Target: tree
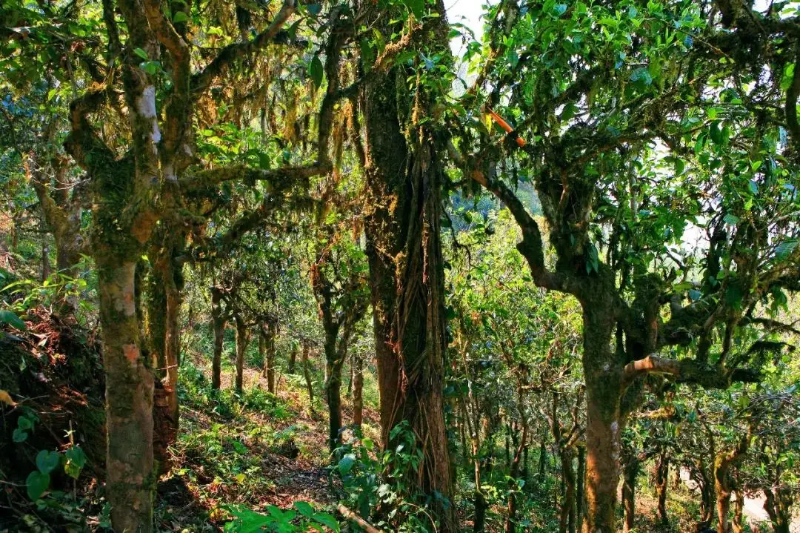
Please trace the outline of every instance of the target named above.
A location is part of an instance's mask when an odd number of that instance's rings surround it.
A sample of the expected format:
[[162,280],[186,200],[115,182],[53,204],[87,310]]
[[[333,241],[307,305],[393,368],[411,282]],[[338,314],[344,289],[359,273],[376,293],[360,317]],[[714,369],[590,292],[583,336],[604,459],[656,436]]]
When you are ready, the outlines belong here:
[[341,397],[341,381],[342,369],[348,357],[348,350],[356,332],[356,328],[366,312],[368,303],[366,258],[358,245],[349,238],[346,230],[340,230],[318,236],[316,244],[315,259],[310,268],[311,283],[318,304],[319,314],[325,334],[324,347],[326,366],[325,392],[329,413],[329,429],[328,442],[331,453],[341,444],[340,433],[342,426]]
[[[511,211],[524,233],[517,249],[527,258],[535,285],[575,296],[583,307],[583,364],[587,387],[588,531],[612,531],[619,473],[620,436],[629,413],[639,405],[644,375],[660,375],[677,382],[693,382],[709,388],[726,388],[731,382],[758,380],[758,368],[747,368],[750,357],[732,357],[730,340],[752,310],[764,299],[786,300],[781,291],[796,286],[786,275],[797,275],[796,225],[788,219],[797,200],[790,177],[795,164],[789,147],[780,141],[781,116],[763,116],[750,104],[737,62],[719,62],[726,52],[710,41],[726,41],[715,21],[705,23],[712,5],[690,3],[626,4],[628,8],[578,4],[573,9],[545,3],[527,7],[510,0],[490,8],[489,55],[482,60],[477,82],[461,100],[477,113],[483,109],[509,133],[500,146],[479,119],[453,121],[462,132],[451,152],[462,161],[464,173],[502,201]],[[539,225],[513,191],[518,181],[533,181],[550,231],[548,243],[558,256],[552,265],[545,260],[545,244]],[[702,251],[673,253],[669,244],[680,247],[690,224],[702,224],[711,244]],[[769,81],[746,75],[758,89],[775,100]],[[717,334],[723,339],[720,353],[708,353]],[[679,41],[668,21],[682,19]]]
[[[365,228],[379,384],[382,439],[384,449],[390,449],[392,429],[405,421],[418,437],[418,445],[425,455],[418,470],[418,487],[426,495],[440,522],[439,531],[448,532],[457,530],[453,497],[453,478],[447,442],[443,399],[446,339],[444,305],[444,281],[440,237],[441,195],[444,179],[444,145],[435,125],[420,120],[433,111],[434,99],[448,83],[447,30],[443,3],[437,2],[433,7],[434,17],[425,17],[419,24],[414,20],[427,14],[425,5],[403,26],[392,22],[398,11],[375,9],[364,3],[363,15],[369,24],[377,24],[383,34],[401,33],[400,39],[377,55],[373,63],[362,56],[362,70],[369,73],[360,88],[360,107],[363,113],[366,196]],[[410,47],[423,53],[430,63],[412,61],[401,54],[395,64],[394,56]]]

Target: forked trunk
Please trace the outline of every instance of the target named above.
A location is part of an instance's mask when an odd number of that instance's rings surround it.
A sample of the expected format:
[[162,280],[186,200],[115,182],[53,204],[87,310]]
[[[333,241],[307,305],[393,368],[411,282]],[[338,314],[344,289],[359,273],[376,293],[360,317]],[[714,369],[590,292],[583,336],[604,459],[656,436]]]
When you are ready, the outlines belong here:
[[789,533],[792,519],[791,507],[793,503],[793,491],[791,487],[780,487],[776,489],[768,488],[764,490],[766,499],[764,507],[771,521],[774,533]]
[[103,361],[106,377],[107,477],[106,494],[111,507],[111,516],[115,531],[146,532],[152,531],[153,509],[154,465],[152,444],[153,436],[153,377],[141,349],[135,302],[135,261],[119,261],[95,253],[98,271],[98,286],[103,343]]

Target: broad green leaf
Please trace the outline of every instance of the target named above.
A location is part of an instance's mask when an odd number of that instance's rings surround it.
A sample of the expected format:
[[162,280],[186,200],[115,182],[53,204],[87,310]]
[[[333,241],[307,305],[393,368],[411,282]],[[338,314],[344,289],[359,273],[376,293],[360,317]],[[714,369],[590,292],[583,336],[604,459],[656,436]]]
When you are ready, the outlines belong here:
[[315,55],[309,65],[309,73],[314,84],[318,88],[321,86],[324,74],[324,71],[322,63],[318,55]]
[[36,465],[40,472],[44,474],[50,474],[59,464],[61,455],[55,451],[41,450],[37,455],[35,459]]
[[32,471],[26,479],[26,490],[29,497],[35,501],[39,499],[49,487],[50,479],[49,474],[44,473],[37,471]]
[[24,322],[14,313],[10,311],[6,310],[0,310],[0,323],[8,324],[20,330],[25,330],[26,326]]

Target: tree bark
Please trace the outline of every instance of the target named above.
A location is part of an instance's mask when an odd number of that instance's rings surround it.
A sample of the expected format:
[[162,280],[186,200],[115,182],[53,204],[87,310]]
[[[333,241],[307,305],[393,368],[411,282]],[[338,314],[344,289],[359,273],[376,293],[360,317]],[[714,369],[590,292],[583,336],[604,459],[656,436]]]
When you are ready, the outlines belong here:
[[734,492],[736,499],[734,503],[734,516],[731,524],[733,533],[744,533],[743,513],[744,507],[744,494],[741,490],[737,489]]
[[615,530],[615,511],[619,478],[620,438],[623,421],[620,408],[620,401],[622,393],[621,366],[615,354],[611,349],[611,340],[616,324],[612,314],[606,308],[605,291],[598,291],[598,299],[584,298],[582,304],[584,315],[584,345],[583,364],[586,384],[587,410],[586,446],[587,450],[587,511],[585,529],[587,533],[611,532]]
[[341,377],[343,362],[338,359],[338,352],[336,349],[336,342],[338,327],[332,332],[332,336],[326,332],[325,348],[326,360],[326,372],[327,378],[325,384],[325,392],[329,415],[329,426],[328,441],[329,449],[332,453],[339,445],[339,435],[342,425],[341,388]]
[[730,511],[731,496],[735,488],[730,470],[734,466],[742,461],[748,449],[751,435],[749,430],[747,434],[741,438],[734,449],[718,453],[714,460],[714,485],[717,497],[716,505],[718,522],[717,533],[730,533],[729,519]]
[[353,425],[357,428],[361,428],[363,421],[363,385],[364,381],[363,372],[363,358],[359,355],[354,355],[352,359],[353,369]]
[[538,473],[540,480],[542,484],[544,476],[546,472],[547,455],[546,440],[547,434],[547,430],[545,429],[542,434],[541,441],[540,439],[539,454]]
[[[369,207],[365,222],[380,396],[380,411],[383,448],[391,450],[390,431],[402,422],[407,422],[418,438],[418,445],[424,454],[415,474],[420,492],[431,496],[433,515],[439,518],[439,532],[446,533],[457,532],[457,520],[453,503],[453,485],[444,415],[444,364],[446,337],[444,314],[444,285],[440,235],[442,170],[438,150],[431,148],[437,142],[421,129],[415,145],[411,151],[403,133],[410,101],[400,101],[406,73],[396,65],[387,75],[371,78],[364,84],[361,103],[364,115],[366,188]],[[447,32],[443,24],[442,31],[428,33],[442,49],[447,49]],[[440,1],[436,7],[443,22],[446,17]]]
[[296,370],[296,363],[298,348],[297,346],[293,341],[292,346],[290,353],[290,356],[288,364],[288,374],[295,374]]
[[583,527],[585,508],[585,487],[586,465],[586,447],[582,445],[578,447],[578,465],[576,489],[576,515],[577,519],[576,530],[581,531]]
[[249,332],[247,326],[244,321],[240,316],[235,316],[234,318],[236,326],[236,367],[235,388],[236,392],[241,393],[243,390],[243,380],[244,358],[249,341]]
[[272,322],[268,322],[260,326],[259,347],[260,355],[261,355],[264,367],[263,375],[267,378],[267,384],[268,392],[276,395],[276,354],[275,341],[277,334],[277,325]]
[[562,480],[564,484],[564,492],[561,504],[559,526],[559,533],[575,533],[575,524],[576,520],[575,511],[575,502],[576,484],[575,473],[573,465],[574,451],[571,447],[561,451],[560,455]]
[[302,360],[304,377],[306,382],[307,390],[309,398],[310,413],[314,414],[314,399],[313,386],[310,371],[309,353],[310,349],[310,345],[308,341],[304,339],[303,341],[302,354]]
[[142,353],[135,304],[135,261],[122,261],[96,252],[95,257],[98,270],[98,288],[103,341],[103,362],[106,375],[107,480],[106,492],[111,508],[111,516],[115,531],[146,532],[152,530],[153,508],[154,466],[152,442],[153,438],[153,376]]
[[791,488],[783,487],[778,487],[777,489],[769,488],[764,489],[766,500],[764,507],[771,521],[774,533],[789,533],[792,519],[791,507],[793,502],[793,497]]
[[663,451],[658,458],[658,462],[656,466],[656,477],[655,481],[658,504],[658,512],[660,520],[662,524],[668,524],[669,521],[666,506],[668,485],[669,469],[669,458]]
[[224,335],[227,320],[224,315],[222,307],[222,295],[219,288],[215,287],[211,288],[212,296],[212,300],[211,309],[214,338],[214,343],[212,365],[212,389],[219,390],[221,385],[221,362],[223,349]]
[[638,475],[640,463],[638,458],[632,453],[626,457],[626,461],[623,470],[623,484],[622,497],[625,516],[624,521],[623,532],[628,533],[635,528],[635,506],[636,484],[636,479]]
[[509,491],[507,511],[507,516],[504,529],[504,533],[513,533],[516,531],[517,511],[517,494],[519,487],[517,483],[517,479],[520,474],[520,467],[523,453],[527,443],[527,425],[525,425],[509,471]]

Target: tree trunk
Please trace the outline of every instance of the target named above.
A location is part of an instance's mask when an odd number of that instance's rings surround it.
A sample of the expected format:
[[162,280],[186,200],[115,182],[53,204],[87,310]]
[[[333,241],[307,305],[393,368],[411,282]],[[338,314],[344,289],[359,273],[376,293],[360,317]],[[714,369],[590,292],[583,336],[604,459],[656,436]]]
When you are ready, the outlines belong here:
[[[165,289],[166,302],[164,356],[165,364],[164,373],[165,377],[162,381],[162,388],[165,394],[166,408],[162,414],[166,416],[164,422],[158,429],[162,432],[157,435],[158,440],[166,447],[172,446],[176,442],[179,426],[178,380],[180,341],[180,308],[182,303],[181,290],[175,282],[175,272],[169,269]],[[170,455],[166,453],[159,457],[159,471],[163,473],[169,470]]]
[[275,344],[278,331],[278,325],[275,323],[268,323],[267,328],[266,359],[268,391],[273,394],[277,394],[276,371],[276,348]]
[[277,333],[277,325],[272,322],[267,322],[266,324],[262,324],[259,329],[259,353],[263,363],[263,375],[267,380],[267,391],[276,395],[276,355],[275,340]]
[[623,421],[620,408],[620,399],[622,394],[621,365],[616,354],[611,351],[611,340],[616,324],[612,314],[606,309],[607,298],[600,296],[596,299],[582,301],[584,316],[584,345],[583,364],[586,384],[587,410],[586,446],[587,450],[587,510],[585,528],[586,533],[607,533],[615,530],[615,513],[619,476],[620,438]]
[[747,452],[751,435],[749,430],[747,434],[741,438],[737,444],[736,448],[732,450],[718,453],[714,459],[714,485],[717,496],[717,514],[718,520],[717,533],[730,533],[729,519],[730,511],[731,495],[735,487],[730,471],[733,466],[741,462]]
[[668,524],[668,516],[666,507],[668,483],[669,471],[669,458],[663,451],[659,456],[656,468],[656,478],[655,482],[658,502],[658,513],[662,524]]
[[51,273],[50,260],[50,249],[45,237],[42,243],[41,264],[41,280],[42,282],[46,281],[49,277]]
[[540,479],[539,483],[543,483],[544,477],[546,472],[547,454],[546,442],[547,432],[546,428],[543,432],[542,437],[540,442],[539,453],[538,474]]
[[296,361],[298,349],[297,345],[293,341],[288,364],[288,374],[294,374],[296,370]]
[[520,466],[523,452],[526,446],[527,436],[527,424],[523,429],[522,435],[513,460],[510,466],[509,475],[509,489],[507,513],[504,530],[505,533],[514,533],[516,529],[517,497],[517,493],[519,489],[517,482],[520,472]]
[[789,533],[792,518],[791,507],[793,501],[792,490],[789,488],[778,488],[776,491],[771,488],[764,489],[766,500],[764,508],[766,510],[772,524],[774,533]]
[[352,360],[353,368],[353,425],[357,428],[361,428],[363,421],[363,360],[360,355],[355,355]]
[[153,447],[153,377],[141,349],[135,302],[135,261],[115,261],[96,252],[95,257],[98,270],[98,287],[103,343],[103,362],[106,378],[107,477],[106,494],[111,507],[111,518],[115,531],[146,532],[152,531],[154,474]]
[[226,322],[221,305],[221,291],[215,287],[212,290],[212,301],[211,310],[213,326],[214,339],[214,343],[212,365],[212,389],[219,390],[221,383],[221,363]]
[[239,316],[235,316],[236,330],[236,371],[235,386],[236,392],[241,393],[243,390],[243,378],[244,358],[248,343],[249,343],[249,334],[248,329],[243,319]]
[[341,377],[342,365],[338,363],[334,356],[334,361],[326,360],[327,372],[327,379],[325,385],[325,393],[328,406],[329,416],[329,428],[328,441],[329,449],[332,453],[339,445],[339,435],[341,430],[342,424],[341,387]]
[[576,495],[576,515],[577,519],[576,530],[581,531],[583,527],[585,509],[585,487],[586,465],[586,451],[585,446],[578,446],[578,463]]
[[[365,170],[368,207],[365,223],[380,396],[380,412],[383,449],[391,449],[390,433],[399,423],[406,422],[417,437],[423,457],[414,474],[421,492],[431,497],[431,511],[440,521],[438,529],[441,533],[457,532],[457,520],[453,503],[453,483],[444,416],[444,360],[446,343],[443,266],[440,237],[442,169],[438,151],[433,150],[435,140],[422,130],[413,132],[420,137],[411,152],[402,131],[411,101],[404,100],[398,84],[404,84],[407,73],[397,65],[387,74],[364,82],[362,104],[365,123]],[[425,33],[444,49],[448,48],[444,9],[440,2],[435,6],[440,15],[441,32]]]
[[576,482],[573,464],[573,459],[574,451],[570,448],[565,448],[560,453],[562,479],[564,484],[564,492],[561,504],[559,526],[559,533],[575,533],[575,502]]
[[314,414],[314,399],[313,386],[310,371],[310,367],[309,356],[310,346],[307,340],[303,339],[302,356],[302,360],[304,377],[306,382],[307,390],[309,398],[310,413]]
[[743,513],[744,507],[744,495],[742,491],[737,489],[734,492],[736,499],[734,503],[734,514],[732,522],[732,533],[744,533]]
[[622,498],[625,515],[624,520],[623,532],[627,533],[634,529],[635,515],[635,507],[636,479],[638,475],[640,462],[638,458],[632,453],[627,458],[623,470],[623,483]]

